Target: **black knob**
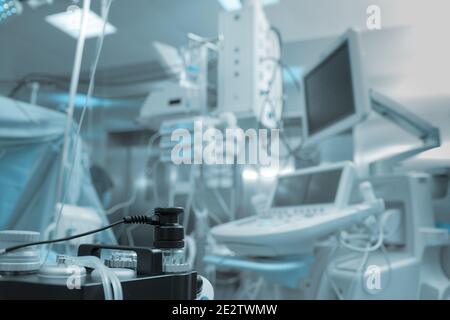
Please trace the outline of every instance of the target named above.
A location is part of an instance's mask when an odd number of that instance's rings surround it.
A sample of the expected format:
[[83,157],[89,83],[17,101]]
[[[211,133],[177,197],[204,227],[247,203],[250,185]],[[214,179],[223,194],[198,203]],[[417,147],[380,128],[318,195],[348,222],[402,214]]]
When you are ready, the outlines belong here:
[[180,207],[175,207],[163,208],[159,207],[154,209],[154,213],[159,217],[159,221],[161,225],[172,224],[178,224],[179,222],[179,217],[183,212],[184,214],[184,208]]
[[154,247],[162,249],[181,248],[185,247],[184,246],[184,228],[179,222],[179,216],[184,212],[184,208],[178,207],[171,207],[167,208],[155,208],[154,213],[158,218],[159,224],[155,227],[154,232]]

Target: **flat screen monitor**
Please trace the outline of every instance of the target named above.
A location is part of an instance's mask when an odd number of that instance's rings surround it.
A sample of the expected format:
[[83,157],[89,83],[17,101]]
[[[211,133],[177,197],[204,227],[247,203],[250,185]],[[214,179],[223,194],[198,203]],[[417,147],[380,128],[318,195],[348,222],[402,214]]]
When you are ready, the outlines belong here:
[[272,208],[292,207],[322,204],[331,204],[335,202],[340,179],[342,174],[342,169],[334,169],[329,171],[315,172],[307,174],[283,176],[279,178],[272,202]]
[[335,43],[303,77],[304,121],[303,125],[306,144],[319,142],[327,137],[339,134],[350,129],[365,118],[370,107],[369,93],[367,88],[361,60],[359,35],[356,31],[350,30]]

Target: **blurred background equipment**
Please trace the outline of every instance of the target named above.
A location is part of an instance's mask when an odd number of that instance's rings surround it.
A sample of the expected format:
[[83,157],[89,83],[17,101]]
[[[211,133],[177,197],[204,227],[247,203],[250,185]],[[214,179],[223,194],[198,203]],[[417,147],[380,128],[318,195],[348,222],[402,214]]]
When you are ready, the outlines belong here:
[[[75,299],[95,298],[116,299],[138,298],[229,299],[448,299],[450,295],[450,117],[450,73],[448,33],[450,5],[449,1],[329,0],[166,0],[162,1],[88,0],[0,0],[0,110],[0,273],[0,294],[11,292],[22,294],[30,282],[44,288],[51,283],[66,280],[72,268],[77,267],[83,294],[69,296]],[[380,28],[372,31],[366,22],[369,6],[379,6],[381,17]],[[8,251],[9,247],[43,240],[41,244]],[[146,290],[134,290],[127,281],[143,283]],[[141,257],[153,262],[143,267]],[[39,297],[46,290],[40,289],[32,294]]]

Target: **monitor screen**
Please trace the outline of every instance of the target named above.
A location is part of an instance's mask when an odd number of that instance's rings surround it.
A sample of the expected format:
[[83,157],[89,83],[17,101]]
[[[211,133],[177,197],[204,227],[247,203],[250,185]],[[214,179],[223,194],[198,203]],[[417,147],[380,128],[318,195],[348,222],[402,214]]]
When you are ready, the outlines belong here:
[[340,179],[342,173],[342,169],[337,169],[321,172],[316,172],[308,174],[281,176],[278,180],[277,186],[272,201],[272,208],[280,207],[301,206],[307,205],[326,204],[334,203]]
[[304,80],[305,86],[306,119],[308,126],[308,134],[309,136],[321,131],[356,112],[352,80],[349,44],[345,42],[319,65],[306,75]]

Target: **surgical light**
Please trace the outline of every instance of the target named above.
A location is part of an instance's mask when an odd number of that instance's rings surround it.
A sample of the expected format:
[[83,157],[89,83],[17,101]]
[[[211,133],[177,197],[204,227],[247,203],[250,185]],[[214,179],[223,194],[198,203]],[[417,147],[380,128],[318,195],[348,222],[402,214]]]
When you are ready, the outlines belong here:
[[15,0],[0,0],[0,22],[2,22],[10,17],[15,15],[20,14],[20,7],[19,9]]
[[[64,12],[55,14],[47,16],[45,20],[52,25],[57,28],[74,38],[78,38],[81,26],[82,13],[80,8],[76,6],[71,6]],[[86,38],[90,38],[100,36],[103,30],[104,23],[102,18],[92,11],[89,11],[87,15]],[[118,30],[113,25],[107,22],[105,28],[105,35],[112,34]]]

